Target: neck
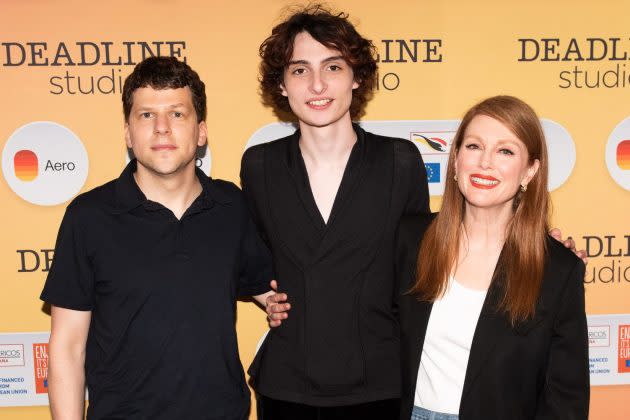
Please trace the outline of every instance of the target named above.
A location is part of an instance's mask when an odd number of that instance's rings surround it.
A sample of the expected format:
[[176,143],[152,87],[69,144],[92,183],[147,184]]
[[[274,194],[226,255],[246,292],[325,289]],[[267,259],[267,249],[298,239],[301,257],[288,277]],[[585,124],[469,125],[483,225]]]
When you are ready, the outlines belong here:
[[304,158],[316,163],[326,162],[330,163],[346,161],[354,144],[356,143],[357,138],[348,115],[347,121],[340,121],[341,124],[334,124],[324,127],[314,127],[300,122],[300,148]]
[[196,176],[195,172],[194,159],[190,164],[174,173],[165,175],[157,173],[138,163],[134,176],[136,183],[147,199],[161,204],[172,211],[177,218],[179,219],[194,200],[201,192],[202,188],[200,183]]
[[513,215],[511,205],[513,204],[510,202],[505,205],[500,207],[489,209],[480,209],[466,204],[463,225],[467,240],[471,246],[493,248],[498,247],[502,247],[505,240],[508,225]]

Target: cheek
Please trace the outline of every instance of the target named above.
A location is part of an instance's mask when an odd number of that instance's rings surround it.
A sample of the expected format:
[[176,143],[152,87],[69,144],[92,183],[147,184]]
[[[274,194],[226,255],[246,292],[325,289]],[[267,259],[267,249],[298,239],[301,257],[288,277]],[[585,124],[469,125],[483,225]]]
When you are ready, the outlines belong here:
[[458,173],[460,172],[464,172],[474,167],[474,160],[471,155],[467,155],[464,153],[460,153],[456,159],[455,162],[455,169]]
[[524,168],[517,164],[513,162],[509,162],[501,166],[501,171],[503,175],[505,181],[513,183],[520,183],[523,177],[526,172],[526,168]]

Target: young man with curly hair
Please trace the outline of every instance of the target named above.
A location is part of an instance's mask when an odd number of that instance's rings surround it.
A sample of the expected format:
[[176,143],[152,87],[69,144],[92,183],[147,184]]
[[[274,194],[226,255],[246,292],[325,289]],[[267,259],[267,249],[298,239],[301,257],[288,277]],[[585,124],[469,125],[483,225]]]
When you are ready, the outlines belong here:
[[396,319],[393,246],[395,230],[402,215],[429,212],[429,199],[425,168],[418,150],[410,141],[383,137],[365,131],[351,121],[360,116],[376,85],[375,49],[371,42],[359,35],[346,14],[334,14],[317,5],[294,14],[277,26],[260,47],[261,90],[266,101],[279,112],[291,112],[298,120],[298,130],[291,136],[248,149],[243,157],[241,173],[242,186],[256,223],[272,252],[279,289],[288,294],[292,303],[291,317],[278,329],[271,331],[250,370],[253,386],[259,394],[259,415],[263,420],[358,419],[392,419],[398,416],[400,389],[398,324]]

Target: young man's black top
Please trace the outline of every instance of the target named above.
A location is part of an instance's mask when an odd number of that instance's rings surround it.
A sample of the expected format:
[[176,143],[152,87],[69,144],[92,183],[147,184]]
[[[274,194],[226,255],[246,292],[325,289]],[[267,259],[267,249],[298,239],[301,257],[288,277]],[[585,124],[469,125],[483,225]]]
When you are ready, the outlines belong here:
[[255,220],[272,253],[279,290],[287,293],[292,303],[291,315],[280,328],[271,331],[250,369],[256,390],[266,397],[316,406],[341,406],[395,398],[400,396],[399,338],[395,304],[397,287],[394,283],[394,235],[401,215],[429,212],[429,199],[425,168],[417,148],[409,141],[378,136],[353,126],[357,136],[327,223],[322,218],[314,201],[299,144],[300,131],[289,137],[247,149],[242,162],[241,183]]
[[259,238],[240,191],[231,183],[210,179],[197,168],[196,173],[203,191],[179,220],[163,205],[146,199],[132,176],[137,166],[134,159],[118,179],[79,196],[69,205],[59,232],[54,262],[40,298],[57,307],[93,312],[86,347],[85,369],[89,398],[88,419],[243,419],[247,417],[250,397],[239,358],[235,330],[235,300],[238,295],[258,295],[268,291],[271,274],[271,262],[268,250]]

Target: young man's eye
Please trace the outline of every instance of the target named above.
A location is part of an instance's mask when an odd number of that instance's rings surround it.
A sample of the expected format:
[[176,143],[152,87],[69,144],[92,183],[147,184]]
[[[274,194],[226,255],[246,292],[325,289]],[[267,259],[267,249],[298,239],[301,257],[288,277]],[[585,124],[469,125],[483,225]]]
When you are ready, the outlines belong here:
[[333,71],[338,71],[342,69],[339,65],[333,64],[332,63],[329,67],[330,70]]
[[172,113],[175,118],[179,118],[183,117],[183,113],[181,112],[176,111]]
[[141,118],[142,118],[146,119],[151,118],[152,114],[149,112],[145,112],[141,113]]
[[292,74],[296,75],[300,75],[305,73],[306,71],[306,69],[302,68],[297,68],[292,71]]

